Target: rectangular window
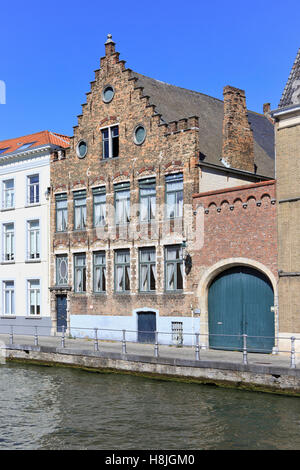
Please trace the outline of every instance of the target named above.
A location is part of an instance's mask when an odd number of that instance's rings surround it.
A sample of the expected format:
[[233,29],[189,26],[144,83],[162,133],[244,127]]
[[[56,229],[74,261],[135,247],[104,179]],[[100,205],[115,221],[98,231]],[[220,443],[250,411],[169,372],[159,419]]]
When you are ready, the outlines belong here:
[[3,261],[12,261],[15,259],[14,250],[14,223],[10,223],[8,224],[4,224],[3,227]]
[[118,157],[119,155],[119,131],[118,126],[113,126],[102,130],[102,144],[103,158],[105,159]]
[[64,286],[68,285],[68,256],[66,255],[57,255],[56,258],[56,285],[60,286]]
[[146,292],[155,291],[156,287],[156,255],[155,248],[141,248],[139,251],[140,277],[139,275],[140,281],[139,283],[141,292]]
[[32,221],[28,221],[27,223],[28,235],[28,239],[27,243],[28,249],[27,258],[28,260],[33,259],[40,259],[40,229],[39,220],[34,220]]
[[94,275],[93,274],[94,282],[94,292],[105,292],[106,290],[106,259],[105,252],[97,252],[99,253],[94,253],[93,257]]
[[68,207],[67,194],[60,194],[55,196],[56,206],[56,231],[59,232],[63,232],[67,231],[68,219]]
[[126,292],[130,291],[130,250],[117,250],[115,253],[115,288],[116,292]]
[[166,217],[170,219],[170,218],[183,217],[183,174],[175,174],[173,175],[168,175],[165,180],[166,182]]
[[73,193],[74,199],[74,230],[80,230],[85,229],[86,225],[86,191],[84,190],[82,191],[78,191]]
[[140,201],[140,222],[148,222],[155,219],[156,207],[156,182],[154,178],[143,180],[139,181]]
[[31,175],[27,177],[27,204],[34,204],[39,203],[39,175]]
[[173,246],[167,246],[165,249],[165,265],[166,287],[166,291],[177,291],[183,289],[183,260],[182,245],[175,245]]
[[3,314],[6,315],[14,315],[15,313],[15,296],[14,285],[14,281],[4,281],[3,284]]
[[78,293],[85,292],[86,292],[86,255],[84,254],[75,254],[74,257],[74,291]]
[[38,280],[29,280],[28,283],[28,300],[29,306],[28,304],[29,315],[40,315],[40,281]]
[[171,322],[172,334],[172,340],[175,344],[180,345],[184,344],[183,343],[183,322]]
[[2,205],[3,209],[9,209],[14,207],[14,179],[8,179],[10,180],[3,181],[3,186]]
[[115,190],[115,216],[116,224],[119,225],[128,224],[130,220],[130,183],[122,183],[120,184],[116,184],[114,188]]
[[93,213],[94,227],[100,226],[104,226],[106,222],[106,197],[105,188],[94,188],[93,191]]

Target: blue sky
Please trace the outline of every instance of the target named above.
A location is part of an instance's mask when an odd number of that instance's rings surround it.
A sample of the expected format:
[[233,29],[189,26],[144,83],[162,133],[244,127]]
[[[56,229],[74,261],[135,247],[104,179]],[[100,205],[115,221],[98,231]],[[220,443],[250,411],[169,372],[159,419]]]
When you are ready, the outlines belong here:
[[0,104],[0,140],[11,138],[47,129],[69,135],[73,135],[73,126],[77,124],[77,115],[81,113],[81,105],[86,99],[85,93],[90,90],[90,83],[94,78],[94,70],[99,68],[99,58],[104,55],[104,44],[108,32],[112,34],[121,58],[126,60],[126,66],[138,72],[165,82],[204,93],[222,99],[222,88],[228,84],[245,90],[249,109],[261,112],[263,103],[270,102],[274,110],[277,106],[300,44],[300,0],[254,0],[250,1],[234,0],[194,0],[186,2],[175,0],[155,0],[151,2],[86,0],[28,1],[1,2],[1,18],[0,79],[6,83],[6,104]]

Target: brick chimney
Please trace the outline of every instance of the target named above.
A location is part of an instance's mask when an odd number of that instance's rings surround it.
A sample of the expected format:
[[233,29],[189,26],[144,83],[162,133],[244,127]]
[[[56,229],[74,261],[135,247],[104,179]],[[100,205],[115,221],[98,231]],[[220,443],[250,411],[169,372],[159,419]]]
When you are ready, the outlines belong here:
[[225,166],[250,172],[254,172],[254,144],[253,133],[248,122],[245,93],[244,91],[230,86],[226,86],[223,91],[224,101],[223,134],[222,161]]
[[115,43],[112,39],[112,35],[110,34],[108,34],[107,37],[107,41],[105,43],[105,54],[107,57],[113,55],[115,52]]
[[264,114],[268,114],[270,112],[271,108],[271,104],[269,103],[264,103],[263,106],[263,112]]

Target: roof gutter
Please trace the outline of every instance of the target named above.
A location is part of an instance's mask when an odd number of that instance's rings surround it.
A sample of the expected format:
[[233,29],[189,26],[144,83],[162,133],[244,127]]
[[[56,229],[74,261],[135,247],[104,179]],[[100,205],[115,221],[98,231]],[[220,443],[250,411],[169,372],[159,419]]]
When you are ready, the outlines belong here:
[[242,170],[220,166],[215,164],[201,162],[196,165],[199,167],[205,167],[218,170],[223,172],[232,174],[236,175],[245,176],[253,178],[257,180],[267,181],[271,179],[274,179],[274,177],[269,177],[252,173],[244,170]]
[[7,160],[11,160],[17,157],[21,157],[28,156],[48,150],[60,148],[61,147],[51,144],[47,144],[42,146],[41,146],[31,149],[25,150],[21,152],[16,151],[0,156],[0,165],[2,163],[1,162]]

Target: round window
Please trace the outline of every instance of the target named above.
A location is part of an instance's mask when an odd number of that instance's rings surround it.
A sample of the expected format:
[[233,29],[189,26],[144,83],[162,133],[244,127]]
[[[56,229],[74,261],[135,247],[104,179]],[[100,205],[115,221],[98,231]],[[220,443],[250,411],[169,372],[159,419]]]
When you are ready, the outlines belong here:
[[84,158],[86,156],[87,152],[87,144],[86,142],[82,140],[77,145],[77,154],[79,158]]
[[114,95],[114,90],[112,86],[109,85],[105,87],[103,91],[103,101],[106,103],[108,103],[113,99]]
[[145,128],[141,125],[139,125],[135,128],[134,135],[134,140],[137,145],[141,145],[144,141],[146,137],[146,132]]

